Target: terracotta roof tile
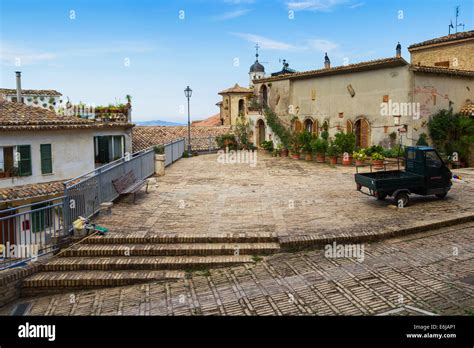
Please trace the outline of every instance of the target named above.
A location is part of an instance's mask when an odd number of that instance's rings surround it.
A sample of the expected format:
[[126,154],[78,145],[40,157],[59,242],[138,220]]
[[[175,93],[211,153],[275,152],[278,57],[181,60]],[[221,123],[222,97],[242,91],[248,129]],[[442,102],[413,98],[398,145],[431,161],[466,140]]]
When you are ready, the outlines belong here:
[[220,113],[218,113],[204,120],[192,122],[192,126],[220,126],[222,125],[220,115]]
[[63,185],[63,181],[54,181],[52,182],[40,183],[9,187],[0,189],[0,203],[5,203],[27,199],[32,198],[39,198],[41,197],[45,199],[60,195],[64,192]]
[[470,38],[474,38],[474,30],[469,31],[461,32],[444,36],[432,39],[418,43],[412,45],[408,47],[408,50],[412,50],[411,49],[429,45],[447,42],[460,40]]
[[[57,91],[53,90],[32,90],[22,89],[21,92],[22,95],[27,95],[48,96],[62,96],[62,94]],[[7,95],[15,95],[16,97],[16,89],[12,89],[0,88],[0,94]]]
[[4,100],[0,100],[0,130],[15,131],[21,130],[66,129],[102,128],[109,128],[124,127],[129,128],[134,126],[127,122],[99,122],[92,120],[83,119],[73,116],[65,116],[59,115],[52,111],[43,108],[31,106],[27,106],[21,103],[11,102]]
[[417,72],[428,73],[440,74],[451,75],[459,76],[474,77],[474,71],[472,70],[467,70],[455,69],[443,67],[424,66],[422,65],[410,65],[410,70]]
[[218,94],[235,93],[253,93],[253,89],[242,87],[237,84],[236,83],[233,87],[226,89],[218,93]]
[[[165,144],[181,138],[187,138],[187,134],[188,130],[187,126],[135,126],[132,132],[132,136],[133,152],[135,152],[143,150],[159,144]],[[191,143],[193,150],[203,150],[208,148],[209,142],[209,136],[213,137],[230,132],[230,126],[205,126],[199,127],[191,126]]]
[[299,72],[271,77],[253,80],[255,84],[258,83],[289,79],[298,79],[339,74],[379,69],[389,67],[394,67],[408,65],[408,63],[402,58],[393,57],[391,58],[387,58],[381,59],[362,62],[359,63],[328,68]]

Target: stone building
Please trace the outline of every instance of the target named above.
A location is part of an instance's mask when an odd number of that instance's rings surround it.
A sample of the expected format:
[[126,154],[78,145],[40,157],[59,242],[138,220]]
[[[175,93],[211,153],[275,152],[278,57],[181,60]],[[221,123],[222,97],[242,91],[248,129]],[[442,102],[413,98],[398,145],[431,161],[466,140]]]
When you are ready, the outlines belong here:
[[471,31],[461,32],[429,40],[409,46],[408,49],[411,55],[411,64],[459,69],[468,70],[474,70],[474,30]]
[[[381,144],[387,147],[390,142],[390,134],[399,136],[399,129],[403,128],[407,130],[403,135],[403,144],[415,144],[421,133],[428,133],[427,127],[428,117],[441,109],[452,109],[457,113],[472,102],[474,87],[474,71],[469,62],[472,58],[472,32],[453,34],[459,63],[465,69],[440,66],[435,66],[432,59],[425,62],[421,47],[426,45],[417,44],[410,46],[412,51],[416,47],[420,47],[417,52],[416,64],[411,64],[401,57],[401,43],[396,44],[395,55],[391,57],[347,65],[332,67],[327,53],[324,58],[324,68],[299,72],[289,68],[285,61],[282,71],[254,79],[250,90],[238,86],[220,93],[224,97],[220,115],[231,120],[228,125],[234,124],[229,114],[236,115],[243,111],[252,124],[254,128],[253,140],[258,146],[264,140],[275,139],[267,125],[261,108],[268,105],[280,118],[283,122],[296,131],[304,129],[317,134],[323,129],[328,129],[331,136],[340,131],[356,133],[357,146],[364,147]],[[441,49],[451,41],[445,38],[439,38],[425,42],[437,42]],[[248,107],[255,104],[256,99],[260,108]],[[254,64],[249,70],[251,75]],[[439,57],[444,57],[440,52]]]

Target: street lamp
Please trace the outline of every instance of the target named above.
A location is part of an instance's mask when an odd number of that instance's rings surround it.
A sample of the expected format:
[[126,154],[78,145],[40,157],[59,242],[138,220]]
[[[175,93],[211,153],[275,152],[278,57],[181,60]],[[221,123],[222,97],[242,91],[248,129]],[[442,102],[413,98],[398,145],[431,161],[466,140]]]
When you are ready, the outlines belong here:
[[188,85],[184,91],[186,99],[187,97],[188,107],[188,144],[187,148],[188,156],[192,155],[191,154],[191,140],[190,121],[190,99],[192,95],[192,90]]

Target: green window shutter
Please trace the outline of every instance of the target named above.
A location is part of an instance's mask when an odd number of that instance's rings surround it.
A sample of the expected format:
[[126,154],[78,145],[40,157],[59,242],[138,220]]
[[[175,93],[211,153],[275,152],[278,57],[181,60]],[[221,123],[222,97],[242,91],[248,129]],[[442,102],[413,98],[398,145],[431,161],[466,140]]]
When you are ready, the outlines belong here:
[[18,163],[19,176],[27,176],[32,175],[32,168],[31,153],[31,149],[30,145],[21,145],[17,146],[17,152],[19,152],[20,156]]
[[41,144],[40,146],[41,164],[41,168],[42,174],[50,174],[53,172],[52,165],[52,157],[51,144]]

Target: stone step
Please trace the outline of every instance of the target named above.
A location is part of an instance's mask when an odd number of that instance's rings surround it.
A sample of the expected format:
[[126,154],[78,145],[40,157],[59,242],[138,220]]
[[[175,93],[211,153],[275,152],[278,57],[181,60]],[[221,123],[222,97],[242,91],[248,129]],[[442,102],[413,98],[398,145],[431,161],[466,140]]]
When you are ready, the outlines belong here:
[[164,270],[160,271],[74,271],[65,273],[61,272],[43,272],[35,274],[25,279],[22,284],[22,295],[26,296],[35,295],[45,292],[72,289],[79,289],[105,287],[120,286],[155,281],[180,279],[185,277],[185,271]]
[[146,244],[153,243],[166,244],[189,243],[278,243],[278,237],[273,233],[260,233],[256,234],[252,233],[215,234],[163,234],[147,232],[132,232],[126,233],[114,232],[110,232],[103,236],[94,235],[88,238],[83,242],[90,244]]
[[140,257],[136,256],[122,257],[59,257],[43,265],[43,271],[47,272],[58,271],[102,270],[102,271],[125,270],[174,270],[179,269],[183,270],[201,268],[227,266],[243,263],[251,263],[256,261],[250,256],[235,256],[156,256]]
[[61,252],[58,256],[65,257],[119,256],[187,256],[200,255],[204,256],[217,255],[245,255],[268,254],[280,251],[279,243],[229,243],[225,244],[217,243],[181,243],[179,244],[79,244],[71,247]]

